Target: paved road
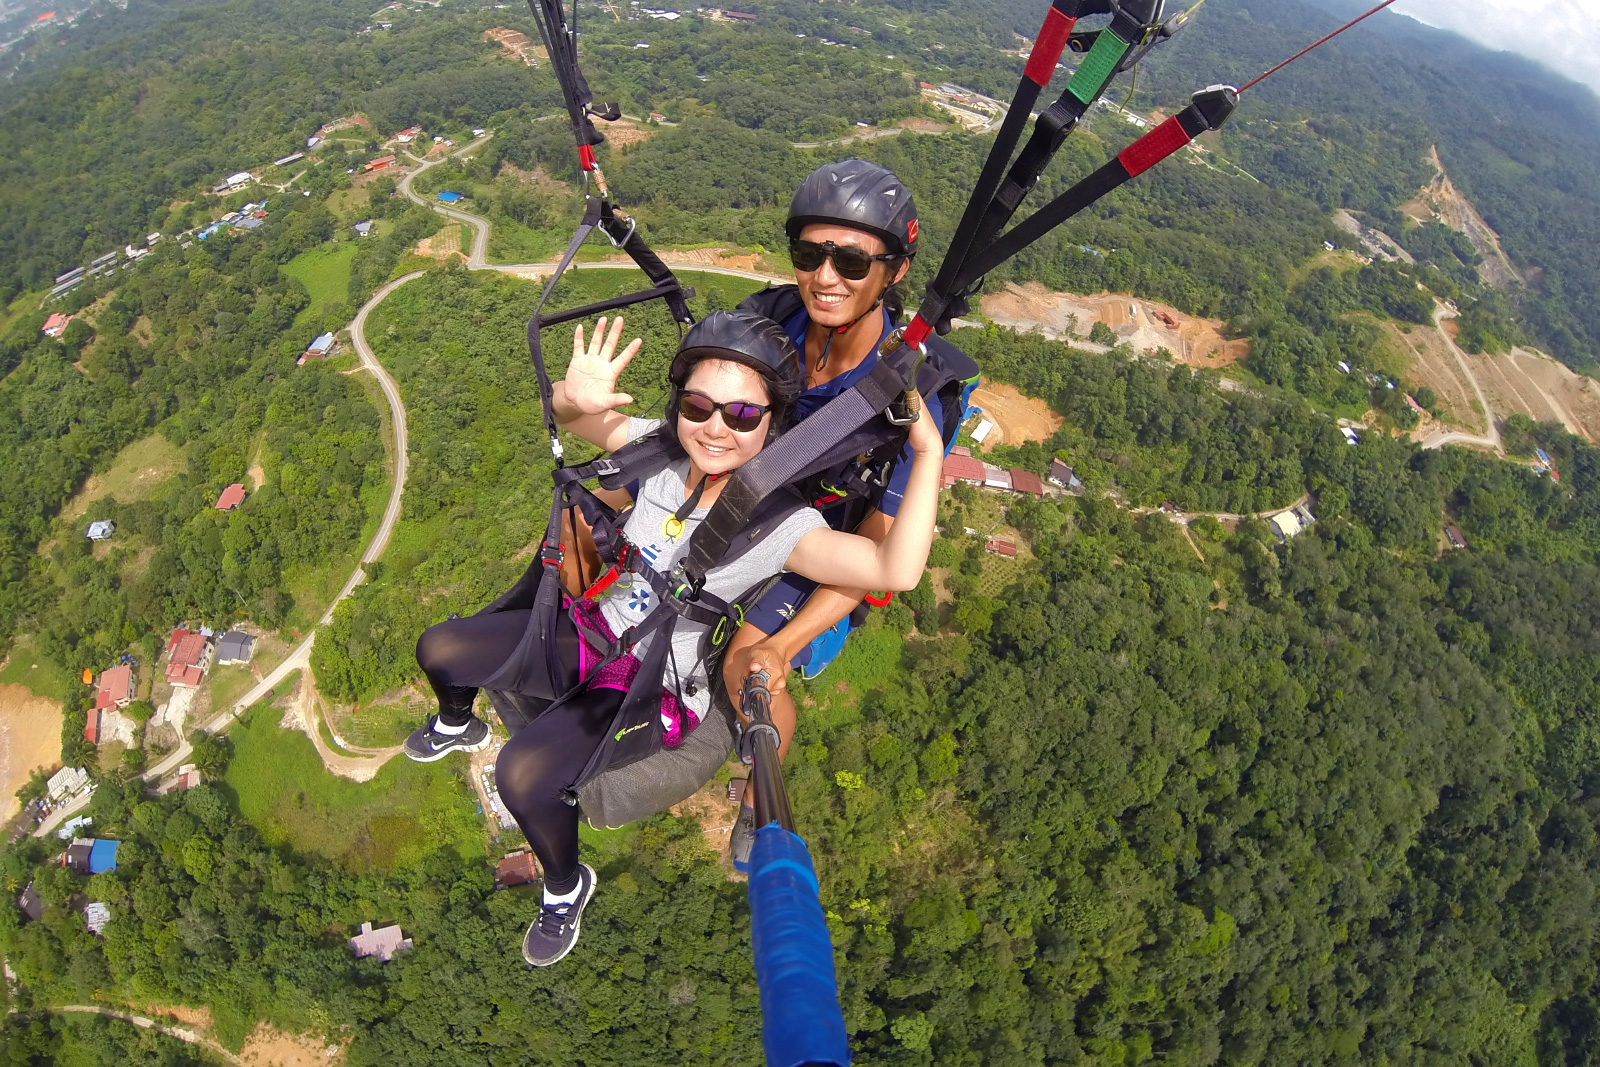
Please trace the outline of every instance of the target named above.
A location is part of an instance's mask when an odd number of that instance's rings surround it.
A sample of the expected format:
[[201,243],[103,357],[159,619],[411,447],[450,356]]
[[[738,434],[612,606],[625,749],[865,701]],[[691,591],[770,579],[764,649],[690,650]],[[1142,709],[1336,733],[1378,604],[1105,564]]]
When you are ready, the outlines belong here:
[[1461,371],[1472,386],[1486,418],[1488,433],[1482,436],[1456,431],[1441,432],[1432,436],[1422,444],[1422,449],[1433,450],[1448,444],[1461,444],[1482,446],[1501,451],[1502,444],[1493,411],[1463,352],[1443,328],[1443,321],[1447,318],[1454,318],[1455,314],[1442,306],[1436,306],[1433,317],[1437,329],[1452,353]]

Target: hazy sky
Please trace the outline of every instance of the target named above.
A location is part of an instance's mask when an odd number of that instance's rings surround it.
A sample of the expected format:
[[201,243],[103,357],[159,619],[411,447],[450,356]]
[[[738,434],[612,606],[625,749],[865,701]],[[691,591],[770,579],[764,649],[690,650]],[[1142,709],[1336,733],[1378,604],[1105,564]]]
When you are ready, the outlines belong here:
[[1433,26],[1449,29],[1493,49],[1515,52],[1538,61],[1600,92],[1600,0],[1402,0],[1392,9]]

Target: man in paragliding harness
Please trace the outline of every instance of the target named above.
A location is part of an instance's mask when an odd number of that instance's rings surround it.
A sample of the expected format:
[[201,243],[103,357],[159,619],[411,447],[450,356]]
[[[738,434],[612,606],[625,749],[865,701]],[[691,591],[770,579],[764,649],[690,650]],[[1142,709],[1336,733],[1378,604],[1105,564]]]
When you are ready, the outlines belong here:
[[[868,375],[877,364],[879,343],[900,323],[901,298],[895,284],[905,278],[917,250],[918,216],[911,193],[891,171],[870,162],[853,159],[820,167],[805,179],[791,201],[786,226],[797,284],[766,289],[740,304],[778,321],[805,358],[804,390],[796,403],[796,419],[803,419]],[[735,693],[746,675],[765,669],[773,680],[772,715],[786,750],[794,728],[796,708],[783,683],[791,666],[808,679],[816,677],[841,651],[850,630],[866,620],[868,589],[817,583],[798,573],[786,573],[746,615],[724,662],[728,690]],[[899,517],[912,465],[912,447],[898,436],[844,467],[810,480],[802,489],[832,527],[882,542]],[[934,336],[916,382],[947,451],[954,442],[979,370],[955,347]],[[736,824],[731,846],[735,865],[743,871],[754,826],[753,810],[745,805]]]
[[[699,734],[710,735],[710,761],[683,760],[703,783],[732,747],[728,726],[714,700],[727,640],[715,636],[780,575],[790,571],[824,585],[905,590],[919,581],[931,542],[943,448],[940,429],[909,396],[911,469],[899,504],[904,520],[878,540],[830,529],[819,511],[791,492],[762,511],[694,591],[682,588],[677,565],[733,472],[755,457],[790,424],[804,383],[799,353],[780,327],[754,311],[715,312],[689,330],[669,370],[670,391],[665,420],[631,418],[617,410],[633,399],[616,391],[618,376],[641,346],[637,339],[617,356],[623,321],[599,319],[587,346],[580,326],[566,377],[550,393],[551,412],[559,426],[614,456],[623,472],[648,444],[662,461],[623,488],[595,493],[581,487],[588,468],[579,468],[557,493],[583,496],[596,545],[607,548],[614,565],[584,590],[564,583],[559,612],[542,615],[514,590],[474,616],[447,620],[422,633],[416,655],[439,700],[439,713],[405,742],[408,757],[425,762],[488,744],[489,726],[472,713],[478,689],[534,695],[536,707],[499,754],[496,771],[501,798],[526,836],[545,874],[541,910],[524,937],[523,955],[534,966],[550,966],[572,950],[596,874],[579,860],[579,817],[632,819],[659,809],[659,788],[634,807],[584,789],[620,773],[625,780],[693,748]],[[536,562],[525,579],[546,590],[567,553],[550,551],[549,569]],[[557,664],[554,699],[537,676],[543,663]],[[624,718],[638,696],[649,698],[636,719]],[[631,511],[601,512],[596,502]]]

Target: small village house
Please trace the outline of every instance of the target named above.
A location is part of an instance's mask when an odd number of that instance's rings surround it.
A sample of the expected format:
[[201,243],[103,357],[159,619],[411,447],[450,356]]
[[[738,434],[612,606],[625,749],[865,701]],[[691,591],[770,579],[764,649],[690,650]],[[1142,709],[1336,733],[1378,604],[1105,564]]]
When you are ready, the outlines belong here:
[[216,661],[219,665],[243,665],[248,664],[253,655],[254,637],[242,631],[230,631],[221,635],[217,642]]
[[506,855],[498,863],[496,869],[496,882],[500,888],[507,888],[518,885],[530,884],[538,880],[539,874],[536,861],[530,851],[520,850]]
[[372,922],[363,922],[360,934],[349,939],[348,943],[356,958],[375,957],[382,962],[389,962],[397,952],[409,950],[414,946],[412,939],[404,937],[401,927],[394,925],[374,930]]
[[115,523],[109,520],[102,520],[91,523],[87,532],[88,539],[95,541],[109,540],[115,531]]
[[231,511],[240,506],[247,496],[242,483],[233,483],[223,490],[215,504],[215,510]]
[[192,632],[184,628],[174,629],[168,644],[169,660],[165,675],[168,682],[173,685],[193,688],[199,686],[206,670],[210,666],[214,652],[213,647],[205,634]]
[[60,337],[66,326],[71,320],[71,316],[63,313],[52,313],[45,322],[42,328],[42,333],[52,338]]
[[987,542],[985,550],[1000,557],[1013,559],[1017,557],[1017,547],[1013,542],[1001,539],[995,539]]

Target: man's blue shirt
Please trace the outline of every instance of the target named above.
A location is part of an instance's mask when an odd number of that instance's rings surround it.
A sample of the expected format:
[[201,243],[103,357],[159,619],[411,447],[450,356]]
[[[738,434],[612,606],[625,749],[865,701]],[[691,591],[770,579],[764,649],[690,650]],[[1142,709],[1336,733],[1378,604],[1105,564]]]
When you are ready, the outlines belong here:
[[[798,399],[796,410],[797,418],[803,420],[870,374],[879,359],[875,346],[873,352],[857,368],[803,392]],[[878,507],[885,514],[892,517],[897,515],[912,469],[913,451],[908,443],[898,457],[890,483]],[[804,359],[806,335],[811,320],[804,307],[782,324]],[[941,399],[935,395],[924,398],[928,415],[942,428],[944,424]],[[842,522],[848,508],[824,508],[823,513],[832,526]],[[882,323],[880,339],[893,329],[887,310],[880,312]]]

